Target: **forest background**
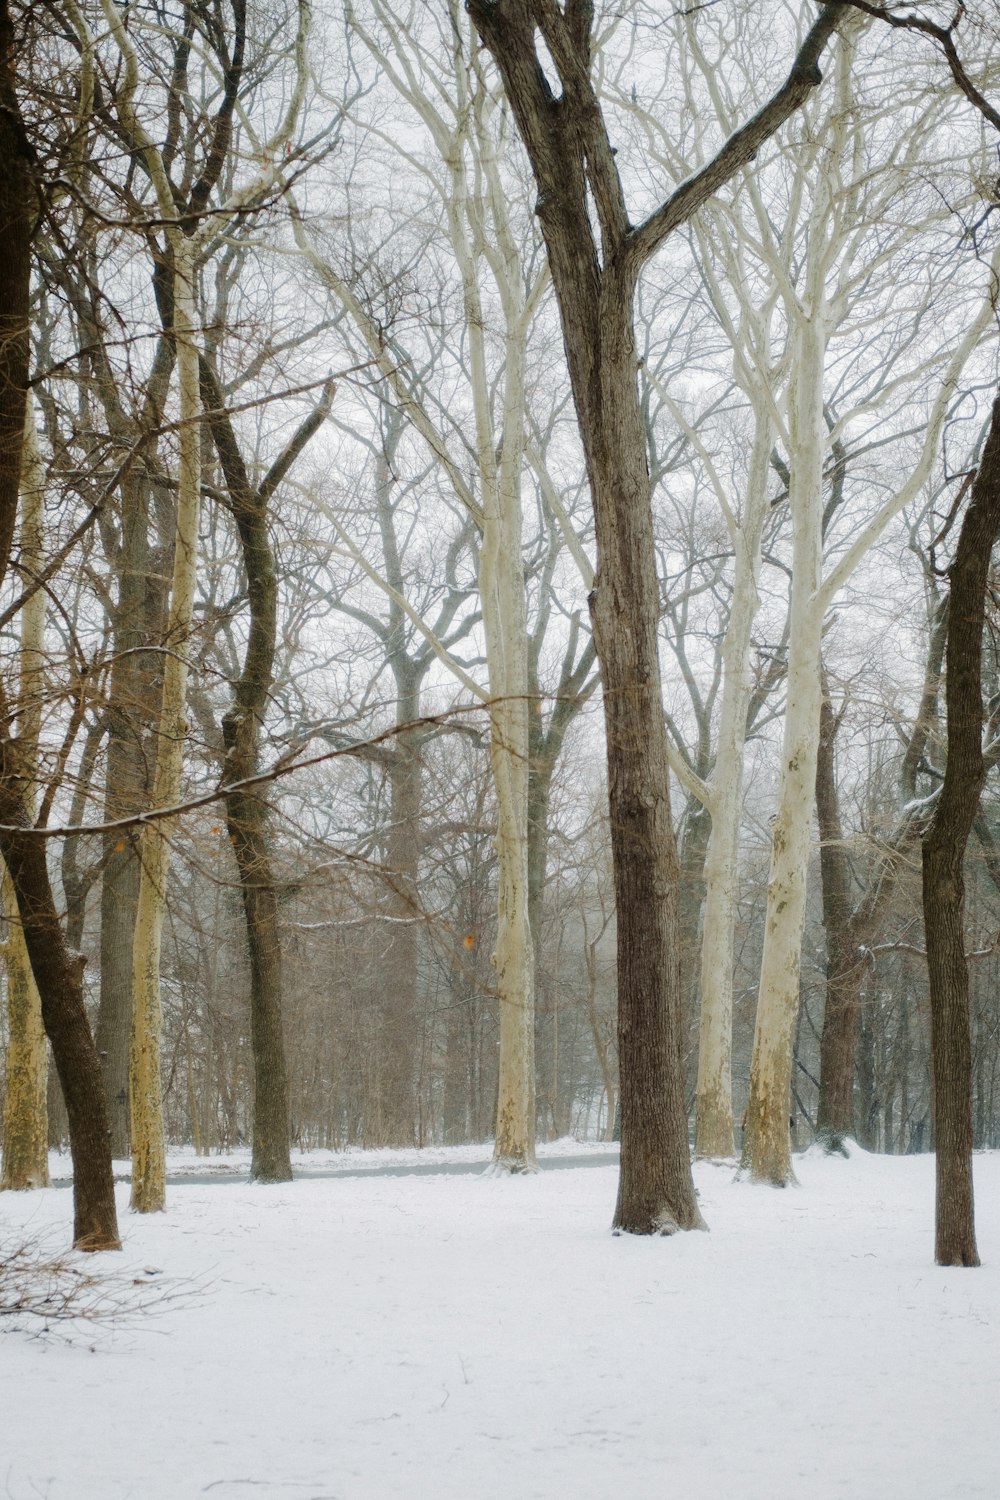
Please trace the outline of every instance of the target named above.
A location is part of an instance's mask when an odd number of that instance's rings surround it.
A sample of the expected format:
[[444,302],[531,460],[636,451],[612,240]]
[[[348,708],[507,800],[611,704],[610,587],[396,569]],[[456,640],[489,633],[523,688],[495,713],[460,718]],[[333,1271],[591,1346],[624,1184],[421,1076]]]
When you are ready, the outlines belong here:
[[[951,721],[947,576],[968,502],[987,507],[996,370],[996,25],[990,7],[725,4],[711,6],[461,5],[4,4],[2,442],[4,464],[0,830],[7,923],[3,1095],[3,1186],[44,1184],[47,1146],[73,1137],[78,1244],[115,1242],[108,1153],[132,1159],[133,1207],[163,1207],[165,1139],[208,1153],[248,1140],[259,1180],[290,1176],[290,1148],[494,1140],[497,1171],[531,1170],[536,1136],[623,1134],[619,1224],[649,1231],[697,1222],[686,1153],[728,1157],[746,1119],[745,1170],[770,1182],[791,1180],[790,1145],[854,1135],[873,1150],[918,1152],[935,1146],[934,1055],[919,867],[942,797]],[[997,813],[987,780],[965,866],[968,1024],[960,1153],[1000,1138]],[[986,631],[982,690],[965,691],[991,766],[1000,685],[992,632]],[[666,1176],[629,1171],[653,1139]]]

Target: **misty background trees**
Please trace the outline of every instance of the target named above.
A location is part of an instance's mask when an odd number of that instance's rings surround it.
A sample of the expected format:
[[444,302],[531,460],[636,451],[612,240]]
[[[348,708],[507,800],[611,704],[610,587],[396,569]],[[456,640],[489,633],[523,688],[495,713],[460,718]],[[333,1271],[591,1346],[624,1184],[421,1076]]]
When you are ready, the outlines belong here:
[[[948,758],[947,581],[996,389],[995,136],[987,107],[999,43],[981,17],[928,14],[929,31],[885,28],[877,6],[728,3],[686,11],[548,3],[310,5],[14,3],[4,5],[4,357],[0,378],[4,546],[0,851],[4,855],[3,1186],[43,1183],[47,1151],[93,1118],[86,1154],[132,1155],[134,1207],[162,1207],[165,1139],[208,1152],[248,1143],[261,1181],[288,1177],[291,1148],[494,1140],[496,1171],[532,1170],[536,1137],[623,1135],[622,1228],[696,1224],[687,1143],[777,1184],[792,1179],[792,1147],[853,1135],[875,1151],[934,1147],[934,1056],[920,889],[921,844],[940,805]],[[991,627],[983,636],[984,781],[965,858],[969,1145],[1000,1145],[1000,806],[992,772],[1000,674]],[[957,47],[971,95],[935,41]],[[58,1065],[47,1083],[43,1016]],[[57,990],[75,1041],[59,1039]]]

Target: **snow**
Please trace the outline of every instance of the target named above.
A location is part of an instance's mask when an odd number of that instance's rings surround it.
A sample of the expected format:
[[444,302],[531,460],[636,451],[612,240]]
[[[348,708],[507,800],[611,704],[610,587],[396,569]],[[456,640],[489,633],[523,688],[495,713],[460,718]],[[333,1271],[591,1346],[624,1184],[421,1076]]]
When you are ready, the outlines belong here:
[[[709,1232],[662,1240],[615,1238],[608,1231],[617,1178],[611,1162],[510,1179],[396,1175],[428,1154],[391,1153],[383,1176],[349,1176],[373,1154],[333,1157],[338,1175],[261,1188],[235,1179],[246,1158],[228,1160],[231,1179],[173,1186],[167,1215],[132,1217],[119,1185],[125,1253],[79,1259],[146,1298],[150,1281],[178,1297],[114,1329],[82,1324],[69,1341],[0,1332],[0,1493],[12,1500],[335,1500],[588,1500],[613,1496],[697,1496],[701,1500],[951,1500],[1000,1495],[1000,1153],[975,1158],[981,1270],[941,1270],[932,1264],[933,1158],[877,1158],[854,1149],[850,1161],[809,1153],[795,1161],[800,1187],[780,1192],[735,1182],[732,1166],[705,1164],[695,1170]],[[67,1189],[0,1196],[0,1237],[43,1235],[64,1246],[71,1212]],[[193,1161],[173,1156],[170,1169],[188,1172]],[[438,1151],[441,1162],[474,1152]]]

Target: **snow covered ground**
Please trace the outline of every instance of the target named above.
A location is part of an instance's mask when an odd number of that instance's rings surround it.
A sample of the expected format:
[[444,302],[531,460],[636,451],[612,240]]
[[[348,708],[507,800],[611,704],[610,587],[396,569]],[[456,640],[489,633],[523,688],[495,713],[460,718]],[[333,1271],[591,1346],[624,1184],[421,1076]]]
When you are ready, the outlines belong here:
[[[167,1215],[133,1218],[119,1187],[125,1254],[79,1259],[144,1299],[163,1286],[180,1297],[112,1331],[85,1325],[68,1342],[0,1331],[0,1496],[15,1500],[477,1500],[593,1500],[615,1496],[712,1500],[996,1500],[1000,1493],[1000,1154],[976,1158],[980,1270],[939,1270],[932,1265],[933,1159],[875,1157],[858,1152],[847,1162],[809,1155],[796,1161],[801,1186],[782,1193],[735,1183],[731,1167],[699,1166],[696,1175],[710,1232],[662,1240],[613,1238],[608,1231],[617,1180],[614,1165],[548,1172],[526,1179],[392,1175],[306,1180],[271,1189],[208,1180],[172,1189]],[[70,1195],[57,1186],[42,1193],[0,1196],[0,1239],[45,1235],[58,1248],[68,1240]],[[398,1152],[388,1166],[426,1157]]]

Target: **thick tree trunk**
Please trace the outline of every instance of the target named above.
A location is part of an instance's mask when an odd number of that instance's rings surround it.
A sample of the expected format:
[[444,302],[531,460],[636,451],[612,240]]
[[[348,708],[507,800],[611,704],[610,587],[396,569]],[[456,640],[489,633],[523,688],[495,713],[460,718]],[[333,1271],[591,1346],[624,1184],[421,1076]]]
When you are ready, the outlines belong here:
[[947,765],[940,800],[923,842],[923,903],[930,986],[936,1165],[936,1212],[935,1259],[940,1265],[979,1265],[975,1234],[972,1162],[972,1075],[968,969],[965,954],[963,865],[966,846],[978,809],[985,769],[982,751],[982,642],[987,584],[994,544],[1000,531],[1000,401],[998,397],[951,568],[948,634],[946,653]]
[[504,464],[492,495],[487,494],[480,562],[480,583],[490,679],[491,760],[497,799],[498,917],[496,945],[492,961],[496,976],[500,1017],[498,1098],[493,1170],[503,1172],[535,1171],[534,956],[529,914],[528,802],[529,718],[524,588],[521,560],[521,508],[516,490],[521,476]]
[[74,1247],[85,1250],[120,1249],[115,1206],[114,1187],[99,1062],[86,1015],[82,988],[83,956],[67,951],[54,904],[45,861],[45,842],[31,832],[18,801],[6,788],[11,775],[9,747],[4,745],[0,767],[0,848],[15,888],[25,939],[41,1000],[44,1025],[50,1041],[68,1115],[74,1184]]
[[[670,811],[668,766],[657,644],[659,606],[650,497],[637,388],[631,289],[606,284],[597,324],[602,336],[595,341],[593,324],[585,333],[596,363],[587,390],[588,461],[595,518],[598,566],[590,608],[602,674],[618,943],[621,1168],[615,1227],[648,1234],[702,1225],[692,1184],[681,1060],[682,1028],[678,928],[679,867]],[[584,365],[582,306],[571,301],[572,316],[565,325],[571,368]]]
[[[251,1035],[254,1064],[254,1107],[251,1162],[251,1178],[265,1183],[291,1180],[287,1085],[281,1003],[281,949],[275,886],[266,841],[267,805],[257,796],[230,792],[226,798],[226,822],[238,867],[246,925],[251,985]],[[234,755],[226,764],[231,767],[238,759]]]
[[[591,77],[593,5],[574,1],[563,8],[520,0],[469,0],[467,9],[498,67],[538,188],[537,206],[556,297],[594,510],[598,567],[590,607],[603,682],[613,863],[618,917],[619,1057],[621,1077],[621,1173],[615,1226],[642,1234],[701,1224],[690,1169],[681,1067],[677,914],[678,862],[669,809],[667,753],[657,649],[659,603],[645,439],[638,394],[633,302],[638,274],[653,252],[752,156],[821,81],[818,60],[839,19],[834,8],[825,5],[805,38],[788,78],[767,105],[730,137],[716,158],[636,228],[630,219],[611,143]],[[548,80],[554,67],[560,94]],[[548,49],[542,61],[539,35]]]
[[[594,509],[598,566],[589,604],[602,676],[613,865],[617,915],[621,1161],[615,1228],[633,1233],[660,1233],[702,1225],[692,1182],[681,1066],[681,1008],[677,911],[679,866],[670,812],[668,766],[657,643],[659,608],[648,469],[638,390],[633,305],[637,267],[620,251],[600,266],[590,223],[582,135],[591,131],[608,150],[595,99],[586,86],[580,106],[588,115],[585,126],[571,117],[568,104],[539,91],[531,7],[494,7],[472,6],[476,24],[497,61],[539,184],[538,212],[549,256]],[[589,57],[589,36],[573,35],[583,67]]]

